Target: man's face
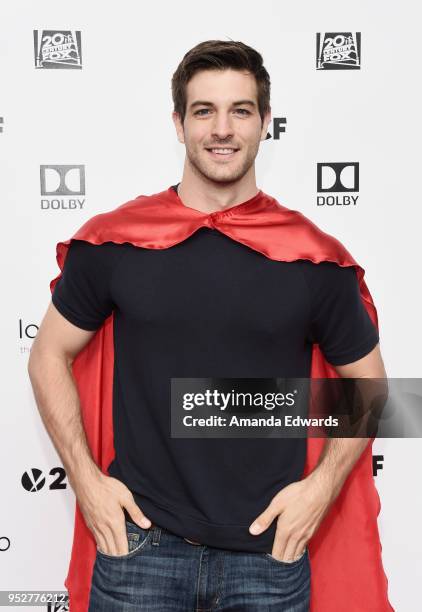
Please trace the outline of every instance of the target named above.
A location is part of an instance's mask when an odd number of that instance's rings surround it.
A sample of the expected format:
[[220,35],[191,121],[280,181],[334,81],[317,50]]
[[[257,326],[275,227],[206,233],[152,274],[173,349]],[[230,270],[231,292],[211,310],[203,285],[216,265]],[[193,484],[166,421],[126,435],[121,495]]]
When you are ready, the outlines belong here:
[[254,76],[246,72],[229,69],[223,70],[204,70],[195,74],[187,85],[187,99],[185,119],[182,126],[178,113],[173,113],[173,119],[175,123],[179,141],[185,144],[187,160],[191,165],[193,170],[210,180],[220,183],[230,183],[240,180],[253,165],[259,148],[260,140],[265,139],[271,115],[267,114],[263,124],[258,110],[257,87]]

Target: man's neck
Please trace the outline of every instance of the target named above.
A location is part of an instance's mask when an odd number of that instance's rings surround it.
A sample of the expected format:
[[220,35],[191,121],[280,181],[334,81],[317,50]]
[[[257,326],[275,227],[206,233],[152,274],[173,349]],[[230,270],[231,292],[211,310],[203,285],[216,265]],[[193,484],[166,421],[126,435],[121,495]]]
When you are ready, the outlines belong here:
[[215,183],[210,185],[200,184],[192,184],[184,179],[178,185],[177,192],[180,199],[184,205],[202,212],[209,213],[226,210],[234,206],[242,203],[252,198],[257,194],[259,190],[256,185],[255,180],[246,182],[240,181],[232,185],[227,185]]

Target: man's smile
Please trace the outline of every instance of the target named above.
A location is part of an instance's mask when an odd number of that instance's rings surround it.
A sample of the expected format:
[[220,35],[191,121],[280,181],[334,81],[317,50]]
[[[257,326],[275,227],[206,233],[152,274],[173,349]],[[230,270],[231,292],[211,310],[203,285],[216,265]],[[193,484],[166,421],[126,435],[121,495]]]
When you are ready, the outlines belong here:
[[228,160],[234,158],[235,154],[239,149],[230,147],[215,147],[211,148],[205,148],[214,159],[221,159]]

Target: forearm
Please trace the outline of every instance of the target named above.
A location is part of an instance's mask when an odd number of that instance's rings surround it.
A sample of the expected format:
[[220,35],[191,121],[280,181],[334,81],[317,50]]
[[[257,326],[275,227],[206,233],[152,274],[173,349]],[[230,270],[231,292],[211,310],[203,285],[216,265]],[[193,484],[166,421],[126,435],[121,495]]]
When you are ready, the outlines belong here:
[[46,429],[63,463],[71,486],[76,491],[78,485],[89,482],[100,475],[101,471],[94,461],[87,443],[86,434],[82,422],[79,396],[70,366],[65,359],[51,355],[38,355],[31,355],[28,370],[37,406]]
[[[343,373],[354,380],[355,387],[345,415],[347,419],[346,431],[351,437],[328,438],[321,454],[317,465],[309,476],[321,487],[326,490],[331,501],[335,499],[340,492],[345,481],[368,444],[376,435],[377,430],[376,426],[380,411],[388,397],[388,382],[386,373],[378,356],[381,365],[374,366],[366,372],[357,370],[355,365],[342,367]],[[373,360],[379,354],[379,348],[374,353]]]
[[318,463],[314,470],[309,474],[308,478],[317,481],[319,485],[328,491],[332,502],[336,498],[353,467],[369,443],[370,438],[328,438],[319,459]]

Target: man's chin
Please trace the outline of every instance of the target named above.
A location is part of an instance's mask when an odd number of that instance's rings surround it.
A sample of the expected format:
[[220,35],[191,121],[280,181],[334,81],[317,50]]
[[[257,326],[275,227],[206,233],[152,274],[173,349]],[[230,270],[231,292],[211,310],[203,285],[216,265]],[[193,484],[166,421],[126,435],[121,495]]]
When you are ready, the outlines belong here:
[[249,169],[250,166],[246,166],[244,164],[220,163],[204,163],[195,157],[188,157],[191,166],[201,175],[208,180],[218,184],[232,184],[242,179]]
[[207,179],[217,183],[226,184],[233,183],[240,180],[247,172],[242,169],[227,169],[222,168],[218,170],[207,168],[205,168],[200,171]]

